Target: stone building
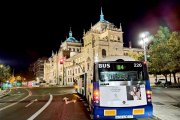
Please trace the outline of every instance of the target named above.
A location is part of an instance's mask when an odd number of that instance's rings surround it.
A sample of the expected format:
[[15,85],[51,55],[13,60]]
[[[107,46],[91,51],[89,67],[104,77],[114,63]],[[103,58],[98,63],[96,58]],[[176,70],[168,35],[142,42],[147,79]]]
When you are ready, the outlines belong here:
[[[44,74],[48,76],[48,72],[53,71],[53,74],[49,75],[49,78],[45,78],[47,82],[50,78],[55,80],[57,85],[69,85],[78,84],[78,91],[86,96],[87,100],[91,97],[93,74],[93,68],[94,62],[99,61],[104,58],[106,57],[113,56],[117,56],[128,55],[129,51],[141,54],[143,53],[143,49],[133,48],[128,48],[123,46],[123,35],[122,26],[117,27],[112,23],[106,20],[105,19],[101,8],[100,20],[94,25],[86,32],[84,32],[83,37],[83,46],[80,41],[75,39],[72,35],[72,31],[70,29],[69,36],[60,46],[60,47],[59,51],[55,54],[53,54],[45,64],[45,69],[47,69]],[[50,69],[47,68],[53,66],[57,66],[55,67]]]
[[31,65],[32,69],[32,71],[33,71],[35,76],[38,83],[41,82],[43,82],[44,76],[44,62],[45,62],[47,58],[45,57],[41,57],[43,58],[40,58]]

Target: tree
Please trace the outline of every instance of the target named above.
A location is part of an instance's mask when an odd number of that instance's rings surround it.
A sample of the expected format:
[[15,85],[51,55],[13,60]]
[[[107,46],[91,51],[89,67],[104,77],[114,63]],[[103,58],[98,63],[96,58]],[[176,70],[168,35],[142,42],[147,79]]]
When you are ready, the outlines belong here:
[[10,79],[10,83],[13,83],[15,81],[15,77],[13,76],[11,76]]
[[176,75],[174,75],[178,72],[180,72],[180,41],[179,43],[180,39],[180,32],[172,32],[172,33],[169,40],[167,44],[170,54],[170,62],[168,63],[168,67],[173,74],[174,78],[174,82],[177,83],[176,79]]
[[142,60],[143,56],[143,54],[131,51],[128,51],[128,56],[129,56],[135,59],[136,60]]
[[149,67],[151,69],[149,69],[151,73],[157,74],[159,73],[164,75],[167,81],[167,74],[170,74],[170,78],[172,73],[174,77],[174,82],[177,83],[176,78],[176,73],[180,71],[180,41],[179,43],[180,37],[180,32],[170,32],[170,30],[166,27],[164,27],[160,26],[158,31],[157,32],[153,37],[153,44],[150,46],[149,53],[151,57]]
[[160,26],[159,29],[155,35],[154,34],[152,41],[154,42],[150,45],[149,52],[149,53],[151,57],[149,66],[150,68],[149,70],[155,74],[160,73],[164,75],[166,79],[166,83],[167,81],[167,74],[169,71],[168,65],[167,65],[170,61],[170,53],[168,48],[167,45],[169,39],[171,34],[170,30],[166,27],[164,27]]
[[10,79],[11,75],[11,70],[10,66],[2,64],[0,66],[0,82],[5,82]]

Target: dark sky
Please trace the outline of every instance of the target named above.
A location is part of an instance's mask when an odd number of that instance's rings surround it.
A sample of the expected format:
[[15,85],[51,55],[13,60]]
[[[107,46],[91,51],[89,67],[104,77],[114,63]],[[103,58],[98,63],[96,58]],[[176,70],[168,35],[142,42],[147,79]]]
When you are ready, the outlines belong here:
[[105,20],[114,23],[118,28],[121,22],[124,33],[124,42],[126,47],[128,45],[128,41],[132,41],[134,47],[138,47],[137,44],[139,33],[143,31],[150,31],[151,34],[155,33],[159,25],[164,25],[168,26],[172,30],[180,30],[180,5],[179,0],[70,0],[65,0],[67,1],[60,0],[57,2],[43,1],[39,2],[25,1],[23,2],[13,1],[1,2],[1,20],[0,25],[1,33],[0,58],[0,62],[7,64],[14,68],[16,73],[20,70],[24,70],[28,68],[29,64],[41,57],[45,56],[50,58],[52,51],[58,51],[61,41],[65,40],[71,27],[73,35],[77,40],[82,39],[83,31],[86,30],[86,31],[90,29],[91,23],[93,25],[99,21],[100,12],[100,8],[102,7],[105,19]]

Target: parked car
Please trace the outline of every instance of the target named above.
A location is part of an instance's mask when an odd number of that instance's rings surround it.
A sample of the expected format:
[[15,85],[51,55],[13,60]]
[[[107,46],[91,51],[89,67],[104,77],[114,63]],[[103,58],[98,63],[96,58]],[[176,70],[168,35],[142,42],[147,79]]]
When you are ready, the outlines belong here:
[[172,82],[168,81],[166,83],[166,79],[158,79],[155,83],[155,85],[162,85],[163,87],[167,87],[172,84],[170,83]]

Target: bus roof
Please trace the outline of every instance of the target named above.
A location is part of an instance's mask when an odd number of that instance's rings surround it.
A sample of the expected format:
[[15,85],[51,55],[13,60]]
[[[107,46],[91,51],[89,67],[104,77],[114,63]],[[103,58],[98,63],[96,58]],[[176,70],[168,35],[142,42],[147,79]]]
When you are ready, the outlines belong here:
[[131,57],[127,56],[106,56],[108,57],[104,58],[98,62],[105,61],[115,61],[119,59],[121,59],[125,61],[135,61],[135,59]]

